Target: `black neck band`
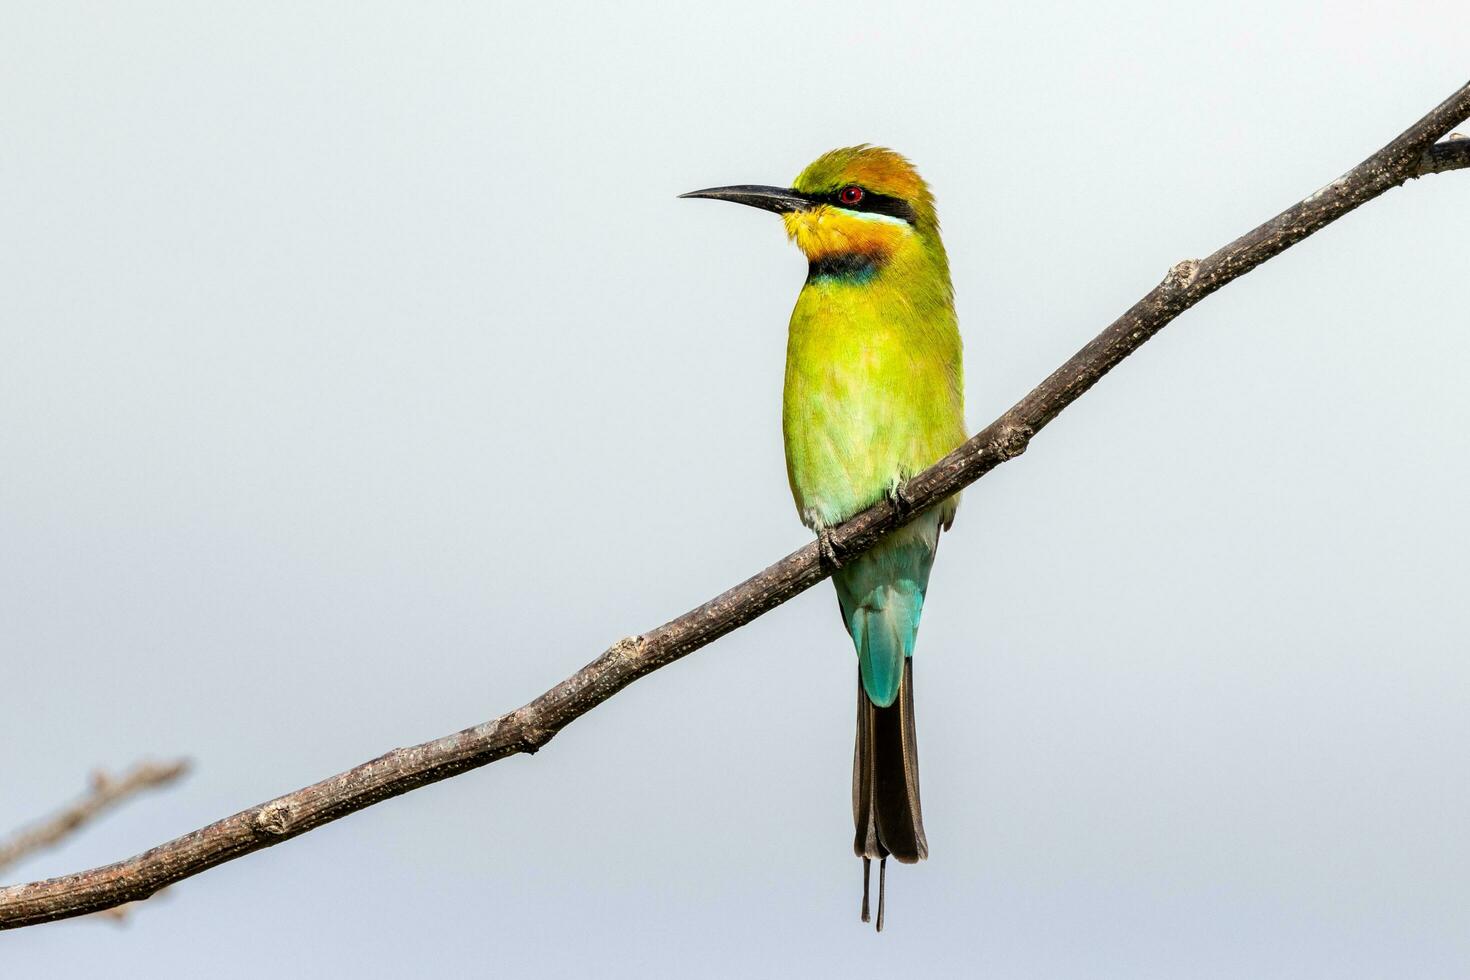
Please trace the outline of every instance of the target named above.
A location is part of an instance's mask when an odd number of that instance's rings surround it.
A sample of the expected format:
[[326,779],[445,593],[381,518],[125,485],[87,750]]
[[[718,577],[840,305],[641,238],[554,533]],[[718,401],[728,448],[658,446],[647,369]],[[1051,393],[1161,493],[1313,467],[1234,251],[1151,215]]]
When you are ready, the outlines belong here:
[[859,252],[831,253],[811,262],[809,266],[809,279],[836,278],[864,281],[876,274],[878,267],[878,259],[871,254]]

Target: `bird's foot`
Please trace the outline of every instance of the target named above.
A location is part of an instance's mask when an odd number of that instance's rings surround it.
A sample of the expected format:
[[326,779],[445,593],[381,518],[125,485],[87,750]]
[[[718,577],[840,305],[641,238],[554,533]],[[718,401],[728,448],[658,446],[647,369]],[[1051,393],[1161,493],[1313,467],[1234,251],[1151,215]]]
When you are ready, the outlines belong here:
[[903,518],[908,516],[914,511],[915,507],[913,499],[907,490],[906,483],[901,481],[896,481],[888,487],[885,495],[894,509],[898,517]]
[[819,559],[824,569],[830,573],[834,572],[843,567],[843,562],[838,553],[832,530],[824,526],[816,530],[819,553]]

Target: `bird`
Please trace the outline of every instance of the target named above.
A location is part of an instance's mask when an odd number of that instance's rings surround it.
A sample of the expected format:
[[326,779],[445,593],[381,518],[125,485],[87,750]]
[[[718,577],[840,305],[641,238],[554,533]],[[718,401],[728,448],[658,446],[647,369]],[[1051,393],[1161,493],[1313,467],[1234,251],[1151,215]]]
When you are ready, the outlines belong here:
[[928,858],[928,845],[922,820],[914,711],[914,646],[940,534],[952,527],[959,501],[955,496],[931,507],[863,554],[844,561],[833,544],[831,529],[885,498],[909,513],[903,483],[965,442],[963,359],[952,284],[933,194],[910,160],[889,148],[864,144],[827,151],[804,169],[791,186],[735,185],[695,190],[679,196],[729,201],[780,214],[787,234],[808,260],[808,272],[788,326],[783,402],[783,434],[788,480],[800,520],[817,535],[820,558],[832,574],[841,615],[857,656],[857,721],[852,784],[855,854],[863,860],[862,922],[870,921],[871,862],[880,862],[876,930],[884,926],[887,857],[909,864]]

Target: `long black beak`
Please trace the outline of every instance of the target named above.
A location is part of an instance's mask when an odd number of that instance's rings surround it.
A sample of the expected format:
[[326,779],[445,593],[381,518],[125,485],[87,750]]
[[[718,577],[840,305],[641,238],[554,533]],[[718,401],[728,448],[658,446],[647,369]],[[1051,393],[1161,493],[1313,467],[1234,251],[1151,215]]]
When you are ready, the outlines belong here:
[[681,198],[705,198],[730,201],[778,213],[785,213],[809,210],[815,205],[811,200],[791,189],[760,185],[735,185],[693,191],[680,195]]

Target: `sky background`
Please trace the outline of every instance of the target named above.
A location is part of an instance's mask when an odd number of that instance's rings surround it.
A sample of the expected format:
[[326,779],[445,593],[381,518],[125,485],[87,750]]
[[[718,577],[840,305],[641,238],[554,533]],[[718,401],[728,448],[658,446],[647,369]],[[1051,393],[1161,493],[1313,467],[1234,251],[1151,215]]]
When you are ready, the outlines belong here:
[[[197,766],[182,786],[135,801],[58,849],[3,872],[23,881],[112,861],[400,746],[448,733],[524,703],[622,637],[668,620],[806,542],[786,489],[779,425],[785,322],[806,270],[773,215],[674,195],[718,183],[784,183],[825,149],[870,140],[908,153],[938,194],[966,346],[971,431],[998,415],[1184,258],[1202,256],[1353,166],[1466,81],[1470,6],[1463,3],[1002,4],[98,3],[5,1],[0,58],[0,830],[24,823],[79,793],[90,769],[184,754]],[[423,789],[173,887],[117,928],[91,919],[0,934],[0,973],[12,977],[545,976],[1462,977],[1470,973],[1469,386],[1470,172],[1427,178],[1372,203],[1193,309],[1050,426],[1025,456],[971,488],[936,568],[918,648],[918,711],[931,861],[890,874],[888,929],[879,937],[857,923],[860,865],[850,852],[853,654],[826,584],[612,699],[540,752]]]

